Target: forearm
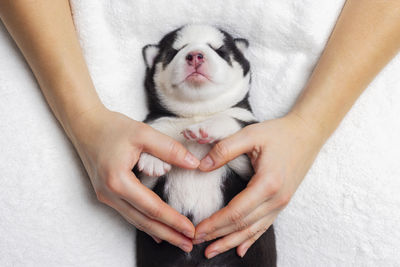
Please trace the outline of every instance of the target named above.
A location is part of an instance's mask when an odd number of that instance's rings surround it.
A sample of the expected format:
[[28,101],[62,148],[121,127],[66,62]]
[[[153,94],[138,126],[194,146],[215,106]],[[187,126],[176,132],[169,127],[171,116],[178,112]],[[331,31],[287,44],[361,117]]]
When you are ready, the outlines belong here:
[[87,69],[76,34],[72,19],[68,0],[43,0],[39,1],[17,0],[1,0],[0,5],[0,17],[20,49],[32,70],[48,103],[70,138],[72,134],[72,125],[75,118],[86,111],[102,105],[96,92]]
[[400,46],[400,1],[396,0],[381,1],[373,0],[348,0],[345,5],[323,53],[307,85],[289,114],[293,114],[300,117],[312,127],[317,126],[324,140],[328,138],[334,130],[362,92],[377,74],[399,50]]

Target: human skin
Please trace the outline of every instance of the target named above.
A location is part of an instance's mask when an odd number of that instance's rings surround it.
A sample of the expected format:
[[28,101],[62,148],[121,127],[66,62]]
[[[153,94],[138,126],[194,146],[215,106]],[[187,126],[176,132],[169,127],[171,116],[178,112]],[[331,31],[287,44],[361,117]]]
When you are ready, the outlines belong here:
[[284,117],[255,124],[247,127],[216,144],[206,157],[201,160],[200,170],[209,171],[217,168],[241,154],[246,153],[251,159],[255,172],[246,189],[236,196],[227,206],[201,222],[196,227],[195,243],[221,238],[208,246],[205,252],[206,257],[210,258],[236,246],[238,255],[243,257],[248,249],[269,227],[283,208],[287,205],[312,164],[321,147],[337,127],[342,119],[362,92],[377,74],[400,49],[400,1],[358,0],[347,0],[323,53],[302,93],[289,113]]
[[[237,133],[217,143],[209,154],[212,161],[212,167],[206,167],[206,157],[200,162],[196,159],[185,161],[185,156],[190,155],[182,145],[143,123],[135,121],[119,113],[108,110],[100,101],[91,80],[77,39],[67,0],[2,0],[0,4],[0,17],[22,52],[31,68],[49,105],[76,149],[87,171],[99,200],[115,209],[132,224],[153,236],[156,241],[165,240],[187,251],[192,250],[192,237],[196,243],[224,236],[210,245],[205,252],[209,258],[236,246],[238,255],[243,256],[247,250],[272,223],[281,210],[287,205],[312,164],[322,146],[368,84],[399,49],[400,35],[399,1],[355,0],[347,1],[329,41],[308,83],[291,111],[284,117],[247,126]],[[175,211],[150,190],[143,186],[131,171],[141,152],[148,152],[167,162],[178,166],[206,171],[215,169],[241,154],[248,153],[256,173],[245,190],[238,195],[224,208],[194,227],[188,219]]]
[[200,161],[193,156],[185,160],[190,154],[182,144],[143,123],[131,119],[119,113],[108,110],[101,102],[95,90],[82,54],[73,23],[68,0],[41,0],[37,1],[21,0],[0,0],[0,17],[17,44],[31,68],[49,105],[76,149],[86,169],[99,200],[115,209],[129,222],[151,235],[158,242],[163,239],[187,251],[192,249],[192,240],[195,228],[189,219],[179,213],[160,199],[155,193],[140,183],[131,170],[138,160],[141,152],[147,152],[169,163],[191,169],[197,168]]

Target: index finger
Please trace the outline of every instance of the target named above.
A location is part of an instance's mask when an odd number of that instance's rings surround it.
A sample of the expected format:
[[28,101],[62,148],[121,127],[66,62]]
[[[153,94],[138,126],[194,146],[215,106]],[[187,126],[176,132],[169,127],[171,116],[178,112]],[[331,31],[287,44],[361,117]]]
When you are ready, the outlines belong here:
[[186,147],[176,140],[169,136],[157,130],[158,129],[148,128],[149,129],[146,133],[146,138],[142,140],[144,146],[143,151],[147,152],[164,161],[171,164],[184,168],[193,169],[197,168],[200,162],[193,154],[188,151]]
[[244,154],[251,151],[253,147],[253,140],[249,132],[249,128],[245,127],[239,131],[217,142],[204,158],[200,162],[199,169],[202,171],[210,171],[214,170],[218,168],[242,154]]
[[118,193],[124,199],[137,209],[150,218],[161,222],[171,227],[177,231],[180,232],[189,238],[193,238],[195,230],[191,221],[185,216],[181,214],[166,203],[155,193],[140,182],[133,173],[130,173],[128,179],[120,179],[124,182]]
[[233,224],[237,224],[241,222],[245,217],[255,209],[264,202],[264,195],[261,191],[259,186],[250,186],[252,187],[247,187],[230,201],[227,206],[218,211],[208,218],[205,219],[196,226],[195,240],[202,239],[209,234],[219,229],[227,226]]

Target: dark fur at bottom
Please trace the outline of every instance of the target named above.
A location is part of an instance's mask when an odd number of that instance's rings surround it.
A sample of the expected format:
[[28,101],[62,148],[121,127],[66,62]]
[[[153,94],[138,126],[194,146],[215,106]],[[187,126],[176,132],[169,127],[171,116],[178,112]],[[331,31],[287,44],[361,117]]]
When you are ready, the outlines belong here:
[[276,254],[275,250],[273,226],[271,226],[249,249],[243,258],[239,257],[236,252],[236,248],[231,249],[210,259],[205,258],[204,253],[206,247],[214,241],[209,241],[199,245],[195,245],[189,255],[180,249],[164,241],[158,245],[152,238],[142,231],[137,231],[137,239],[139,246],[137,246],[137,267],[204,267],[208,266],[219,267],[269,267],[276,266]]
[[[164,241],[158,245],[149,235],[141,231],[137,230],[136,241],[136,255],[138,267],[232,267],[272,267],[276,266],[276,256],[275,238],[273,226],[271,226],[249,249],[243,258],[239,257],[236,252],[236,248],[231,249],[208,260],[204,255],[205,248],[214,241],[206,242],[198,245],[194,245],[193,249],[190,253],[186,253],[180,249]],[[245,188],[246,184],[236,173],[230,170],[227,175],[221,190],[223,190],[225,205],[237,194]],[[168,201],[163,193],[164,189],[165,177],[160,177],[159,181],[153,190],[165,201]],[[185,215],[191,218],[190,214]]]

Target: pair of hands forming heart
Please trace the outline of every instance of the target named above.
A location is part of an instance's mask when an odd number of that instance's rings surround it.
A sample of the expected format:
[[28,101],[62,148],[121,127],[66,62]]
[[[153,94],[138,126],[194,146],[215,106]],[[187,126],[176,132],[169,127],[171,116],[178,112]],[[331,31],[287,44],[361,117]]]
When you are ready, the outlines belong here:
[[[110,111],[101,103],[91,79],[82,54],[74,26],[68,1],[10,1],[0,1],[0,18],[25,57],[35,76],[48,103],[74,145],[87,171],[99,200],[115,209],[132,224],[151,235],[157,240],[165,240],[187,251],[192,249],[193,244],[221,237],[206,249],[206,256],[210,257],[236,246],[238,254],[243,256],[249,247],[271,224],[281,210],[286,206],[307,172],[323,143],[336,128],[355,101],[380,70],[398,53],[400,44],[399,1],[346,1],[328,42],[302,94],[289,114],[281,118],[250,125],[233,135],[218,142],[209,154],[214,164],[210,167],[205,166],[206,161],[193,158],[181,144],[143,123],[135,121],[119,113]],[[142,152],[147,152],[171,164],[186,168],[199,168],[204,171],[215,169],[239,155],[246,152],[251,159],[255,173],[248,186],[225,207],[197,225],[196,230],[189,220],[170,207],[136,178],[131,170]],[[300,114],[307,122],[296,115]]]
[[[189,253],[195,244],[222,237],[208,246],[205,253],[209,258],[237,246],[237,254],[243,257],[248,249],[269,227],[282,209],[286,206],[307,172],[323,143],[317,132],[293,114],[277,119],[249,125],[238,132],[216,143],[207,156],[199,162],[182,144],[152,128],[144,123],[135,121],[119,113],[110,111],[102,106],[85,113],[76,120],[75,126],[77,130],[72,140],[83,162],[99,200],[115,209],[128,221],[153,237],[156,242],[166,241]],[[194,227],[190,220],[176,211],[140,182],[131,171],[133,166],[137,163],[142,152],[151,154],[170,164],[185,168],[194,169],[198,168],[203,171],[210,171],[220,167],[245,152],[250,158],[255,172],[246,189],[239,194],[226,206]]]

